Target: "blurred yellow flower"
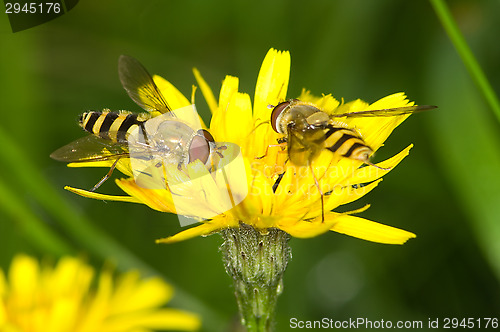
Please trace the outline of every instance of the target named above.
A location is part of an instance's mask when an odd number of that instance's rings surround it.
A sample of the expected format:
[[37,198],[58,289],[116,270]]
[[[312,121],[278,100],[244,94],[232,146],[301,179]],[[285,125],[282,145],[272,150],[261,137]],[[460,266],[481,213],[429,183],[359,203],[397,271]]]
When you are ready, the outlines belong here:
[[[286,100],[290,69],[290,54],[272,49],[266,55],[258,76],[253,106],[249,95],[238,91],[239,79],[228,75],[224,80],[217,100],[210,88],[195,68],[194,74],[212,113],[210,131],[217,142],[231,142],[240,146],[246,168],[246,181],[248,193],[243,201],[233,208],[207,220],[201,220],[202,224],[157,242],[168,243],[211,234],[227,228],[239,227],[240,223],[250,225],[264,233],[270,228],[278,228],[295,237],[304,238],[316,236],[331,230],[370,241],[392,244],[401,244],[414,237],[413,233],[351,215],[363,211],[368,207],[347,213],[333,212],[337,207],[357,200],[375,188],[386,174],[408,155],[411,145],[393,157],[377,164],[380,168],[369,166],[361,167],[363,162],[346,158],[334,158],[332,153],[325,151],[312,164],[321,189],[324,194],[324,221],[322,217],[321,197],[308,167],[296,167],[287,161],[287,152],[277,145],[278,139],[284,137],[272,130],[270,122],[271,106]],[[143,188],[135,182],[129,167],[117,165],[119,169],[130,178],[116,180],[116,184],[130,196],[110,196],[68,187],[67,189],[83,196],[98,199],[133,202],[145,204],[155,210],[176,213],[171,193],[167,188],[161,190]],[[330,114],[411,106],[404,93],[396,93],[369,104],[360,100],[344,103],[338,101],[330,95],[317,97],[304,90],[298,99],[315,105],[323,111]],[[387,117],[342,118],[343,125],[356,129],[362,136],[367,145],[375,151],[381,147],[390,134],[408,115]],[[171,83],[156,75],[154,80],[173,109],[189,106],[190,102]],[[209,208],[207,201],[194,199],[193,210]],[[89,163],[71,165],[74,166],[98,166]],[[110,162],[103,162],[99,166],[110,166]],[[216,179],[213,185],[221,187]],[[239,176],[238,181],[246,182]],[[212,195],[208,191],[205,196]]]
[[0,269],[0,331],[7,332],[143,332],[158,330],[173,330],[194,331],[200,327],[200,321],[196,315],[180,310],[160,307],[172,297],[173,289],[160,278],[141,279],[137,271],[126,272],[115,281],[111,271],[106,269],[97,276],[93,268],[77,258],[67,257],[61,258],[55,267],[40,265],[34,258],[21,254],[14,258],[7,276]]

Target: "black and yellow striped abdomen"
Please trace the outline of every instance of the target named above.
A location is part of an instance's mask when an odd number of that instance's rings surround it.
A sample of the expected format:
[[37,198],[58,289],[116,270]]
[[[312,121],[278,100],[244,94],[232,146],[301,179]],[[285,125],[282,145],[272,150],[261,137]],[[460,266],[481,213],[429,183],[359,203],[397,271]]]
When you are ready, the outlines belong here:
[[295,127],[288,127],[288,151],[289,157],[292,163],[298,166],[303,166],[310,165],[313,160],[325,149],[341,157],[359,160],[367,163],[373,151],[355,130],[339,125],[328,124],[326,125],[313,126],[311,125],[307,126],[307,130],[299,130]]
[[126,112],[112,112],[108,110],[102,111],[90,111],[82,114],[79,119],[79,125],[85,130],[104,139],[108,139],[114,142],[127,142],[127,134],[134,130],[137,125],[141,125],[150,118],[146,113],[137,114]]
[[369,147],[355,130],[344,127],[340,127],[329,125],[325,130],[325,136],[324,147],[330,151],[343,157],[359,160],[365,162],[369,160],[369,157],[374,151]]

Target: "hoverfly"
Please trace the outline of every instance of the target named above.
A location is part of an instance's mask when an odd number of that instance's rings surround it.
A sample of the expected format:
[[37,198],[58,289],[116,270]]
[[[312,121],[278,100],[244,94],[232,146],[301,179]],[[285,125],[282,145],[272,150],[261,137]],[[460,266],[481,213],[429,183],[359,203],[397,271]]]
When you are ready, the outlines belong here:
[[355,130],[339,123],[335,118],[354,117],[385,117],[402,115],[424,111],[436,108],[436,106],[425,105],[353,112],[338,114],[329,114],[319,109],[313,104],[301,101],[297,99],[291,99],[274,106],[271,115],[271,125],[274,131],[285,136],[289,160],[296,166],[305,166],[309,167],[321,197],[322,211],[322,220],[324,221],[323,193],[312,169],[312,163],[319,155],[325,149],[341,157],[361,161],[365,164],[380,168],[369,161],[374,150],[367,145],[360,134]]
[[[177,118],[147,70],[136,59],[122,54],[119,59],[118,67],[121,84],[134,102],[149,113],[134,114],[129,112],[95,111],[91,111],[84,113],[80,116],[79,123],[84,130],[92,134],[77,140],[57,150],[50,155],[55,160],[66,162],[82,162],[115,160],[109,171],[90,191],[94,191],[110,177],[118,162],[122,158],[130,158],[130,152],[132,148],[136,158],[152,162],[160,161],[176,165],[179,170],[189,163],[199,160],[209,168],[213,153],[221,154],[217,150],[222,150],[225,146],[217,147],[213,137],[209,132],[203,129],[195,130]],[[131,146],[130,136],[138,130],[140,138],[134,137],[135,143]],[[162,115],[155,117],[151,116],[159,113]]]

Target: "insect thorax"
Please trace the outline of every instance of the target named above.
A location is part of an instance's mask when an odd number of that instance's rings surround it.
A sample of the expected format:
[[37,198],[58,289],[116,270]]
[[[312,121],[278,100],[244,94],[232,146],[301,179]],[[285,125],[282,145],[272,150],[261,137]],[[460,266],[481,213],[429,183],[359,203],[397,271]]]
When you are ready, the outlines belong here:
[[283,128],[292,125],[299,130],[304,130],[311,127],[319,127],[323,126],[327,124],[329,120],[329,116],[316,107],[312,105],[306,104],[291,104],[288,109],[283,112],[280,119],[280,124]]
[[197,133],[187,125],[179,121],[171,121],[167,120],[161,122],[155,130],[147,130],[145,138],[141,135],[138,136],[141,144],[145,144],[147,146],[152,158],[156,160],[160,160],[166,164],[176,165],[180,166],[188,162],[189,150],[193,138]]

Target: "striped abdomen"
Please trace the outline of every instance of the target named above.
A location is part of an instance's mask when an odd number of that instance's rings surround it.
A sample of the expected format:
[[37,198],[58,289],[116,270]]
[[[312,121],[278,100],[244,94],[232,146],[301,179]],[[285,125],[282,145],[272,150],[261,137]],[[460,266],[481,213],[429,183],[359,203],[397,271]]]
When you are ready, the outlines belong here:
[[369,161],[369,158],[373,151],[369,146],[367,146],[363,140],[355,130],[343,127],[337,127],[330,124],[325,130],[325,138],[324,145],[326,149],[343,157],[358,160],[365,162]]
[[127,142],[127,133],[130,133],[138,125],[142,125],[147,120],[147,116],[144,114],[136,114],[124,112],[113,112],[105,110],[106,111],[91,111],[83,113],[80,117],[79,122],[80,126],[85,130],[104,139],[108,139],[117,142]]

